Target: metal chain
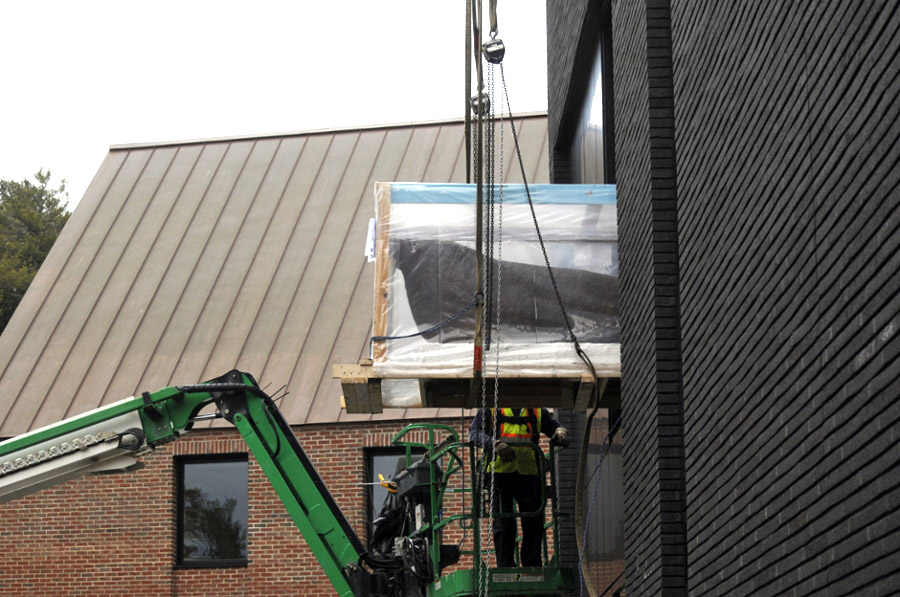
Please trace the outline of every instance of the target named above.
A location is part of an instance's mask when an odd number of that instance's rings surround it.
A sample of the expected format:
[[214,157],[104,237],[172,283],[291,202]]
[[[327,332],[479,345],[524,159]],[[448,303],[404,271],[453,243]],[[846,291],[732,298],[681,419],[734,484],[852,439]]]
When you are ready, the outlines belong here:
[[[479,535],[478,539],[479,551],[476,555],[480,563],[478,585],[478,596],[487,595],[487,569],[490,562],[486,562],[481,558],[484,551],[483,543],[484,529],[479,525]],[[480,511],[483,507],[483,483],[484,475],[489,465],[488,456],[493,457],[493,451],[492,446],[483,446],[483,453],[484,469],[480,472],[482,481],[478,481],[479,490],[477,498],[477,509]],[[482,434],[481,437],[485,437],[487,433],[486,411],[487,407],[486,390],[486,379],[482,375],[481,386],[481,423],[480,430]],[[473,507],[476,503],[473,499]]]
[[[500,331],[501,299],[502,246],[502,217],[503,213],[502,196],[503,189],[502,170],[503,159],[502,144],[503,135],[502,124],[502,111],[501,109],[500,126],[500,138],[501,142],[500,165],[501,178],[499,188],[499,207],[497,240],[495,245],[497,250],[496,265],[496,295],[495,324],[496,328],[495,347],[494,393],[493,402],[494,413],[498,412],[499,390],[500,347],[501,335]],[[494,237],[493,227],[495,223],[494,216],[494,199],[496,186],[494,178],[495,172],[494,165],[492,162],[491,173],[491,209],[492,241]],[[494,64],[490,66],[492,120],[492,128],[496,128],[496,121],[493,114],[494,98]],[[491,494],[491,500],[494,500],[494,485],[492,481]],[[496,147],[491,147],[493,152]]]
[[[490,228],[490,257],[487,261],[491,263],[491,276],[492,280],[491,287],[492,291],[490,300],[491,310],[493,315],[494,304],[493,292],[495,288],[493,280],[494,261],[493,257],[494,245],[494,231],[495,175],[495,160],[496,122],[494,113],[495,107],[495,70],[493,64],[489,64],[488,78],[489,84],[490,118],[490,128],[491,132],[490,145],[491,161],[489,169],[489,216],[488,220]],[[490,512],[489,523],[493,537],[493,508],[496,497],[495,475],[491,475],[491,483],[489,501]],[[498,405],[499,381],[495,370],[493,400],[493,408],[494,418],[497,419]],[[497,342],[499,342],[499,325],[497,329]],[[498,427],[496,419],[494,423],[495,431]],[[496,287],[498,292],[500,287]]]
[[[481,563],[478,592],[479,597],[486,597],[489,592],[489,570],[491,562],[489,550],[489,546],[486,551],[484,544],[484,530],[482,527],[479,542],[481,546],[481,553],[477,554]],[[482,375],[481,382],[481,397],[482,431],[487,435],[487,382],[486,377]],[[482,479],[490,466],[489,458],[493,458],[495,454],[493,446],[485,446],[484,453],[484,468]],[[488,537],[492,537],[491,519],[492,505],[489,499],[488,506]],[[484,277],[486,295],[490,297],[490,277]],[[479,494],[479,508],[484,508],[483,489]],[[487,268],[487,263],[482,263],[482,276]],[[482,352],[480,370],[484,371],[483,364],[484,360]],[[489,436],[495,439],[493,429]],[[488,554],[483,558],[481,557],[487,550]],[[477,93],[481,94],[482,90],[478,88]],[[481,146],[480,137],[477,146]],[[487,306],[489,310],[489,300]]]
[[[504,153],[503,112],[501,109],[499,118],[500,134],[500,151],[499,155],[500,177],[499,189],[497,193],[499,202],[497,222],[498,230],[497,234],[496,285],[496,322],[495,389],[494,406],[497,407],[499,392],[499,376],[501,329],[501,283],[503,236],[503,175]],[[490,75],[492,87],[491,104],[494,105],[493,93],[494,89],[494,65],[491,64]],[[491,222],[494,223],[493,211],[494,207],[493,202],[491,206],[492,211]]]
[[[493,292],[492,279],[493,223],[490,214],[487,219],[486,241],[484,250],[486,257],[483,262],[485,286],[486,306],[484,317],[487,323],[486,330],[486,348],[490,347],[492,299]],[[487,141],[485,166],[487,166],[487,208],[492,215],[493,191],[493,107],[491,99],[493,92],[493,68],[488,68],[487,85],[489,103]],[[494,473],[491,473],[488,501],[488,521],[487,526],[489,537],[493,538]],[[489,572],[492,562],[492,558],[489,547],[484,568],[484,582],[479,584],[479,595],[489,596]],[[487,377],[482,375],[482,396],[483,416],[487,407]],[[493,410],[491,435],[496,443],[496,409]],[[494,452],[490,455],[494,458]]]
[[485,236],[486,240],[484,250],[485,258],[484,262],[485,268],[484,278],[486,303],[483,320],[489,323],[485,328],[485,336],[484,349],[489,351],[491,342],[492,332],[490,323],[493,319],[494,297],[494,264],[492,259],[494,242],[495,162],[495,130],[494,107],[494,75],[493,64],[488,63],[487,87],[488,107],[487,122],[488,126],[486,139],[487,143],[486,153],[487,185],[487,202],[488,212]]

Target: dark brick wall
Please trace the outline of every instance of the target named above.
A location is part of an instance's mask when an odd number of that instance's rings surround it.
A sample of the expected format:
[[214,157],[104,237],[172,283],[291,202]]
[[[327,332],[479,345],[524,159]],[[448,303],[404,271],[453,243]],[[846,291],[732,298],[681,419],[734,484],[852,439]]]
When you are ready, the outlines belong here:
[[[629,596],[677,591],[677,514],[665,506],[682,482],[686,491],[687,588],[691,595],[888,594],[900,588],[900,360],[900,187],[900,2],[736,3],[685,0],[669,2],[617,0],[612,8],[616,150],[623,321],[622,341],[627,583]],[[559,40],[579,39],[594,3],[573,2],[554,19],[548,1],[550,122],[560,140],[576,99],[579,57]],[[683,428],[684,476],[666,466],[678,461],[679,425]],[[558,160],[554,182],[568,182],[564,160]]]
[[683,1],[673,3],[675,96],[679,192],[678,222],[680,234],[690,588],[692,593],[775,595],[821,591],[828,594],[885,594],[900,587],[900,505],[898,353],[900,349],[900,232],[900,76],[900,15],[897,2],[766,2],[738,3]]
[[[615,85],[615,122],[622,314],[622,382],[625,493],[625,545],[627,593],[632,594],[684,594],[686,587],[686,538],[684,526],[684,487],[680,337],[678,292],[675,155],[669,4],[621,1],[611,4],[612,42]],[[596,53],[603,5],[601,1],[560,3],[548,1],[548,94],[553,182],[574,182],[569,165],[567,137],[583,103],[584,79]]]
[[576,522],[575,497],[578,491],[578,473],[580,449],[584,434],[585,416],[570,410],[557,410],[555,414],[561,425],[567,428],[570,433],[571,449],[560,452],[556,458],[558,494],[560,511],[568,515],[560,521],[559,551],[560,555],[560,563],[563,567],[576,568],[578,563],[579,553],[576,535]]
[[624,444],[626,583],[628,594],[685,594],[686,582],[680,333],[678,290],[675,154],[672,103],[671,49],[668,2],[619,2],[613,5],[613,49],[615,76],[617,190],[619,227],[622,324],[622,387]]

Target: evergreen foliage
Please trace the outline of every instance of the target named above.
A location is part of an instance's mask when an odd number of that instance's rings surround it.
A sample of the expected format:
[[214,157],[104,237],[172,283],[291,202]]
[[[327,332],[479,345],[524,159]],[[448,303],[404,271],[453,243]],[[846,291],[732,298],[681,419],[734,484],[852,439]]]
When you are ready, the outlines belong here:
[[68,197],[64,179],[56,189],[49,186],[51,173],[42,169],[35,176],[36,182],[0,180],[0,331],[5,328],[12,315],[69,217],[66,205]]

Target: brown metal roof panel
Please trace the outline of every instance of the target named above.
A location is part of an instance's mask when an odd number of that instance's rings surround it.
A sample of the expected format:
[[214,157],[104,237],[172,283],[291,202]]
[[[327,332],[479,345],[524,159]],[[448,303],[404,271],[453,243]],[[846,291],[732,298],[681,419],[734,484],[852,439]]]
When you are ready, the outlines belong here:
[[227,250],[226,238],[234,232],[224,229],[220,222],[227,207],[228,199],[253,149],[254,142],[228,144],[227,150],[209,185],[202,194],[191,199],[199,202],[197,214],[164,280],[161,293],[168,298],[155,305],[151,320],[163,330],[155,345],[143,374],[137,382],[139,388],[169,385],[178,364],[181,360],[187,341],[215,279],[212,263],[222,259],[214,252]]
[[[334,280],[330,283],[323,300],[323,307],[310,332],[293,378],[292,386],[296,391],[309,392],[315,397],[305,417],[306,423],[336,421],[340,416],[340,386],[331,380],[331,368],[336,352],[352,352],[359,356],[361,339],[366,338],[371,327],[371,309],[372,293],[370,287],[368,292],[353,283],[348,293],[347,284],[359,280],[359,273],[363,268],[363,259],[357,257],[355,265],[349,260],[346,249],[339,259],[344,262],[338,270],[347,279],[339,284]],[[353,264],[357,269],[354,281],[350,279]],[[309,346],[316,346],[320,350],[310,351]],[[356,250],[350,250],[351,255],[357,255]],[[362,235],[365,230],[355,230]]]
[[252,215],[254,200],[273,163],[280,140],[272,139],[256,142],[239,176],[230,192],[215,228],[201,256],[182,305],[188,315],[189,331],[181,356],[169,381],[185,379],[202,379],[206,363],[239,287],[239,280],[249,267],[259,239],[244,235],[244,230],[253,219]]
[[424,173],[431,159],[434,146],[436,142],[440,127],[436,126],[412,128],[412,135],[399,169],[396,174],[395,181],[401,181],[418,182],[423,180]]
[[[403,156],[402,162],[396,170],[394,180],[420,181],[424,179],[429,163],[435,159],[440,160],[447,159],[444,155],[436,155],[435,150],[438,132],[438,127],[426,127],[421,129],[415,129]],[[359,263],[361,251],[364,246],[367,223],[371,213],[373,183],[382,179],[381,174],[390,174],[390,168],[385,171],[377,171],[369,182],[360,201],[360,206],[367,206],[357,211],[355,243],[357,243],[356,251],[350,254],[349,259],[353,262]],[[341,416],[339,400],[316,400],[307,414],[307,421],[335,421]],[[307,376],[315,376],[314,372],[317,367],[321,368],[321,378],[316,380],[319,385],[326,374],[330,374],[331,362],[326,359],[321,362],[313,361],[304,362],[295,375],[304,381]],[[335,332],[316,339],[330,346],[335,342],[336,329],[332,323],[328,329]],[[384,152],[390,156],[394,152]],[[332,385],[340,386],[332,381]],[[355,237],[350,237],[351,243]]]
[[[340,293],[348,295],[347,306],[343,312],[323,316],[323,327],[327,328],[327,334],[316,340],[327,344],[330,350],[319,371],[314,402],[307,416],[307,421],[332,421],[343,415],[340,409],[340,387],[335,385],[331,376],[331,364],[335,362],[335,354],[343,354],[355,361],[368,351],[366,341],[371,330],[371,310],[373,291],[372,266],[366,263],[363,253],[369,218],[373,215],[372,196],[375,181],[392,179],[402,167],[405,156],[417,149],[408,131],[390,130],[381,148],[376,162],[364,184],[357,191],[357,208],[334,272],[345,280],[340,281]],[[368,414],[360,417],[366,419]]]
[[[54,386],[50,391],[53,395],[69,393],[74,396],[66,412],[42,422],[45,412],[35,424],[50,423],[61,418],[95,408],[101,404],[105,392],[147,308],[150,298],[140,284],[151,274],[154,265],[154,249],[179,196],[197,161],[201,147],[178,148],[167,171],[157,182],[150,201],[129,238],[119,261],[113,270],[106,288],[98,295],[96,305]],[[140,187],[153,178],[153,171],[147,168],[133,195],[138,196]]]
[[210,325],[221,327],[219,334],[210,347],[208,360],[203,370],[202,379],[216,377],[236,366],[258,317],[280,256],[271,248],[270,234],[278,234],[282,242],[286,242],[288,235],[277,218],[283,214],[283,205],[290,201],[285,195],[304,149],[305,138],[289,138],[282,141],[269,172],[254,199],[250,212],[239,233],[237,250],[247,254],[241,259],[229,260],[218,283],[234,288],[235,294],[227,313],[214,313],[215,320]]
[[[9,369],[19,372],[0,383],[0,391],[19,397],[9,414],[10,420],[15,422],[18,429],[29,429],[38,410],[42,406],[48,387],[47,382],[53,380],[92,306],[94,285],[98,283],[103,272],[97,272],[95,260],[141,172],[149,160],[153,151],[142,151],[139,155],[129,156],[110,186],[106,197],[94,214],[73,250],[73,255],[61,272],[39,311],[36,315],[27,335],[9,364]],[[55,333],[59,328],[66,333]],[[93,269],[94,275],[88,275]]]
[[3,436],[26,430],[25,422],[18,420],[7,420],[6,416],[17,399],[18,394],[9,390],[13,387],[21,387],[19,383],[12,381],[13,377],[21,378],[26,374],[20,357],[13,369],[8,369],[23,344],[34,346],[34,336],[26,343],[26,337],[31,336],[35,321],[54,286],[61,271],[70,259],[86,225],[90,220],[103,194],[120,169],[126,157],[108,155],[88,188],[84,198],[67,223],[31,284],[0,338],[0,386],[7,391],[0,392],[0,420]]
[[459,135],[462,141],[455,156],[453,158],[453,162],[454,164],[447,181],[453,183],[466,183],[466,168],[467,160],[464,133],[464,126],[460,127]]
[[69,304],[59,326],[68,333],[55,334],[45,350],[46,358],[35,366],[35,381],[42,380],[28,392],[36,397],[41,394],[66,398],[46,401],[31,426],[38,427],[55,422],[65,417],[74,396],[116,317],[149,249],[149,244],[139,242],[136,232],[144,219],[162,180],[168,171],[177,152],[177,147],[155,151],[137,179],[97,253]]
[[[371,199],[375,182],[379,180],[392,179],[400,169],[411,138],[408,130],[389,130],[380,149],[376,161],[363,185],[356,190],[357,206],[340,254],[335,266],[333,279],[339,278],[340,294],[346,296],[344,312],[328,316],[323,311],[322,318],[333,317],[328,326],[337,331],[327,332],[335,337],[327,344],[330,349],[320,371],[311,407],[305,417],[307,422],[320,422],[331,421],[346,415],[339,409],[340,387],[331,377],[331,364],[347,357],[353,363],[367,352],[367,340],[371,331],[373,284],[372,265],[366,263],[363,253],[368,222],[373,213]],[[354,420],[366,420],[369,415],[363,415]]]
[[[114,351],[110,353],[115,369],[102,397],[102,403],[108,403],[144,390],[154,390],[155,386],[142,386],[141,381],[179,298],[179,292],[189,272],[184,270],[192,265],[188,251],[196,248],[195,230],[200,228],[199,221],[202,217],[202,201],[225,154],[228,146],[220,144],[212,146],[203,146],[189,176],[175,198],[172,208],[152,242],[151,251],[134,285],[127,309],[135,316],[135,329],[129,334],[123,331],[120,338],[127,344],[119,357],[113,357]],[[179,152],[178,161],[189,162],[194,155],[185,148]],[[151,382],[165,381],[160,379]]]
[[258,257],[258,263],[251,274],[255,283],[266,289],[260,309],[237,359],[237,367],[258,376],[262,375],[268,358],[272,351],[279,331],[282,326],[303,270],[296,260],[298,252],[310,249],[303,234],[312,232],[319,227],[317,221],[310,227],[308,221],[323,213],[323,206],[309,206],[308,196],[322,168],[333,137],[315,136],[307,139],[269,230],[264,238]]
[[[219,375],[235,366],[239,352],[245,341],[265,290],[255,285],[242,294],[246,282],[283,192],[299,156],[303,141],[295,139],[280,145],[274,155],[260,155],[260,161],[269,161],[264,175],[253,191],[248,187],[245,192],[240,189],[241,182],[235,190],[235,196],[247,195],[249,200],[245,213],[242,207],[235,216],[241,218],[235,227],[236,235],[227,250],[227,254],[218,269],[215,283],[196,324],[186,350],[196,360],[194,372],[197,379],[208,379]],[[247,185],[253,184],[245,179]]]
[[[329,364],[340,363],[355,363],[361,358],[369,356],[369,339],[372,326],[373,278],[373,264],[365,262],[364,257],[360,262],[359,274],[350,304],[341,323],[341,328],[333,345],[331,354],[328,360]],[[330,366],[326,366],[322,373],[316,394],[315,405],[340,403],[341,389],[340,383],[334,383]],[[371,415],[349,415],[342,409],[338,414],[338,420],[362,420],[371,418]],[[308,420],[318,422],[324,409],[316,408],[316,412],[310,412]]]
[[[270,330],[276,336],[263,367],[255,373],[258,377],[280,385],[285,382],[290,384],[294,402],[284,406],[288,415],[300,408],[305,413],[313,397],[298,391],[292,382],[291,376],[304,345],[305,334],[311,324],[323,292],[321,282],[310,283],[311,278],[322,278],[323,272],[316,272],[316,268],[331,268],[330,262],[320,257],[316,259],[320,240],[336,194],[342,179],[346,172],[359,136],[355,133],[343,133],[335,136],[307,198],[302,217],[285,249],[284,293],[279,298],[288,306],[283,320],[279,326]],[[296,419],[288,416],[288,420],[292,422]]]
[[464,149],[464,126],[457,124],[439,126],[438,134],[431,159],[423,176],[422,180],[426,182],[446,182],[450,180],[460,148]]
[[[358,245],[351,256],[349,247],[355,239],[364,240],[369,213],[363,206],[363,199],[372,183],[372,173],[385,137],[385,130],[363,132],[335,195],[333,203],[310,258],[310,266],[305,273],[298,292],[315,303],[315,309],[308,312],[307,316],[295,321],[297,334],[305,335],[297,363],[291,375],[291,391],[313,397],[324,369],[329,365],[328,358],[357,281],[362,257],[362,245]],[[302,419],[288,417],[288,421],[302,421],[310,411],[304,410]],[[288,415],[301,416],[289,405]],[[317,406],[313,401],[312,410]]]

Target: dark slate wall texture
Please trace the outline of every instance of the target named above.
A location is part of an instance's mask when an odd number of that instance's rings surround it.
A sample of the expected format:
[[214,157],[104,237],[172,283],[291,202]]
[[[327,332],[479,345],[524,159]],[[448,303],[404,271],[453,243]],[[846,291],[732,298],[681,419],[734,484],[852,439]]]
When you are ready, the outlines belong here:
[[[672,486],[661,463],[673,454],[666,431],[672,407],[659,398],[680,388],[664,357],[680,345],[668,336],[680,327],[684,420],[688,591],[693,595],[888,594],[900,585],[900,229],[900,2],[728,2],[679,0],[671,8],[671,46],[673,59],[675,168],[658,159],[671,113],[653,106],[653,99],[665,99],[653,81],[662,75],[654,42],[667,27],[667,2],[619,0],[613,3],[617,169],[623,309],[623,387],[628,595],[659,594],[677,573],[665,551],[673,519],[662,506]],[[583,37],[582,20],[598,2],[548,0],[551,139],[564,139],[579,61],[565,45]],[[678,255],[676,302],[659,291],[673,283],[661,254]],[[654,209],[654,202],[675,198],[678,212]],[[667,226],[678,234],[675,247],[665,247]],[[680,301],[680,319],[673,329],[670,314]],[[659,187],[670,169],[672,188]]]
[[900,141],[899,15],[897,2],[761,2],[743,3],[684,1],[672,3],[680,242],[690,588],[692,593],[775,595],[821,591],[831,594],[883,594],[900,586],[900,505],[898,353],[900,346],[900,233]]
[[[671,60],[667,4],[649,10],[641,3],[623,1],[613,4],[613,52],[615,61],[617,160],[622,160],[622,169],[617,171],[623,332],[622,338],[626,572],[629,594],[684,594],[686,587],[683,464],[677,254],[675,218],[675,184]],[[566,127],[578,118],[580,79],[587,62],[579,56],[585,46],[593,56],[598,32],[589,30],[600,11],[600,2],[573,2],[558,6],[548,1],[549,72],[551,137],[558,160],[552,169],[555,183],[572,180],[564,170],[568,137]]]
[[685,594],[686,584],[680,333],[679,327],[677,226],[675,221],[676,189],[668,2],[618,2],[613,4],[613,49],[615,69],[616,145],[622,315],[622,378],[625,493],[626,584],[629,594]]

